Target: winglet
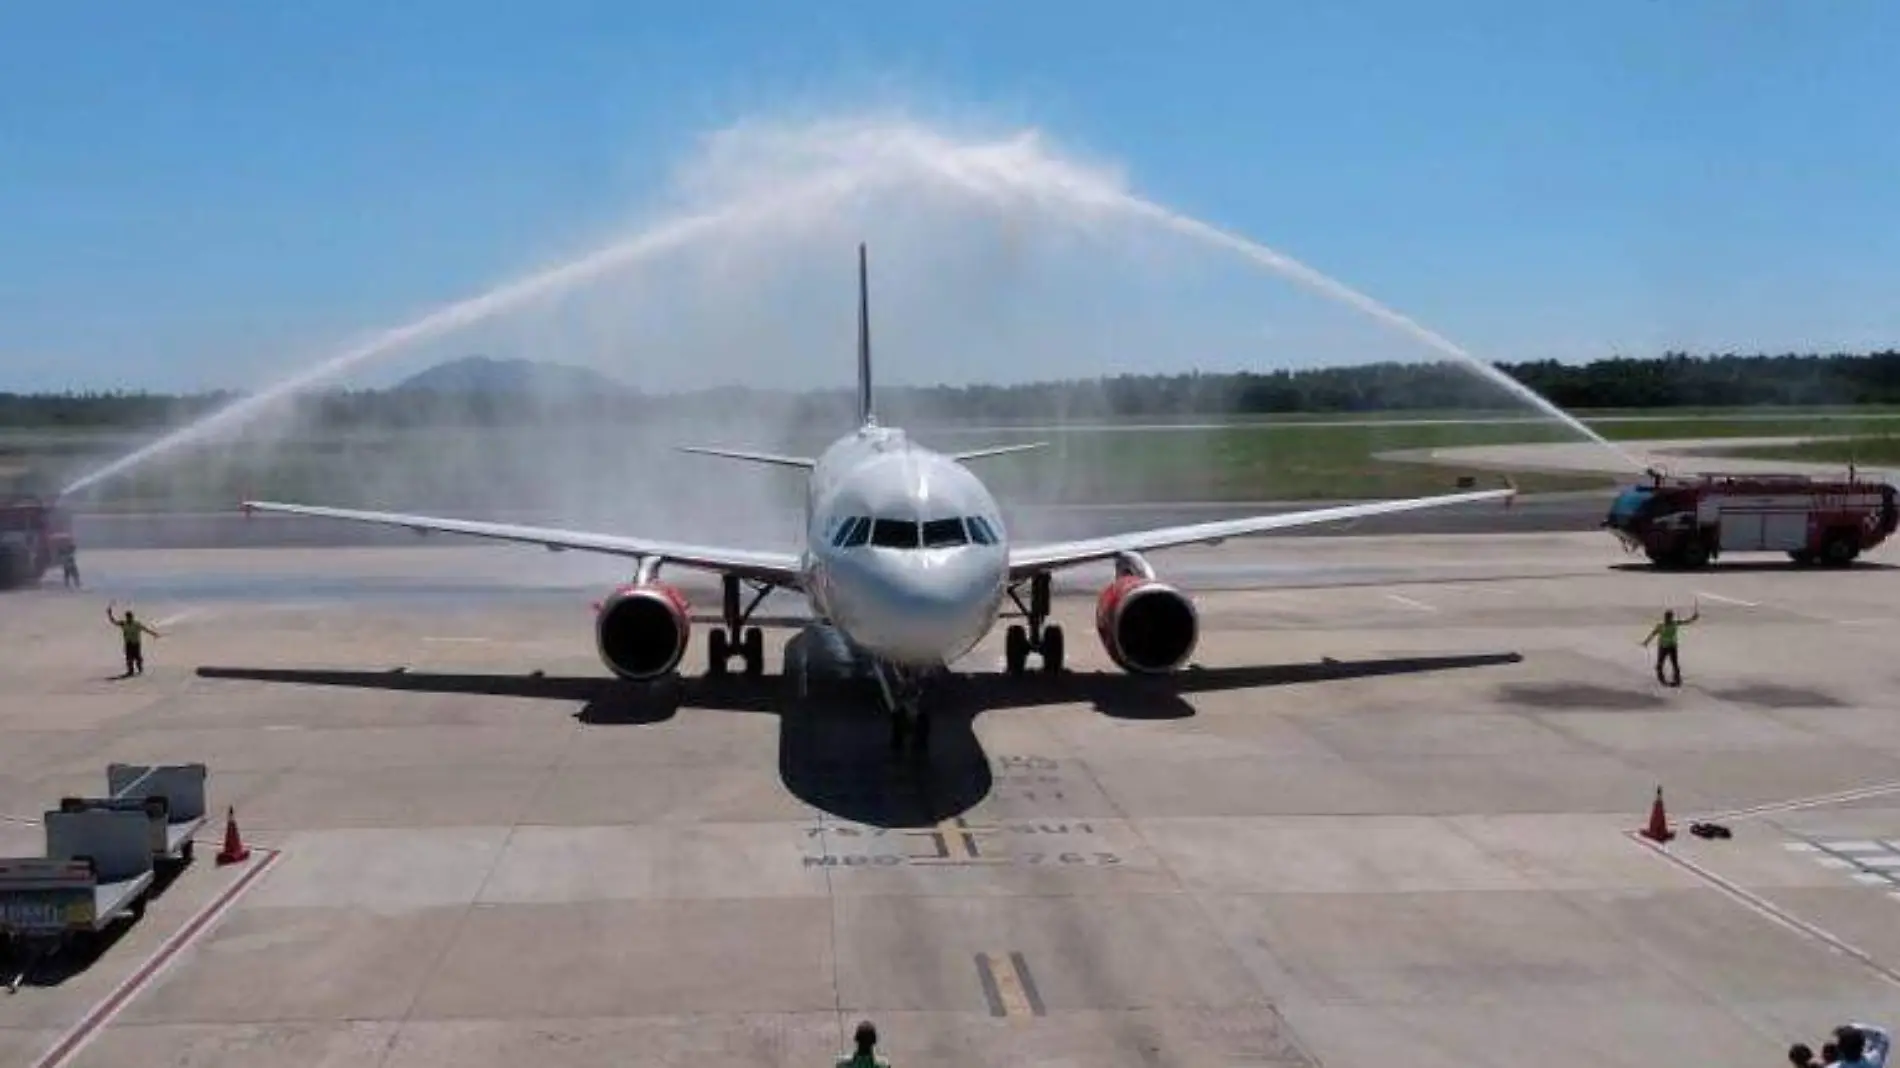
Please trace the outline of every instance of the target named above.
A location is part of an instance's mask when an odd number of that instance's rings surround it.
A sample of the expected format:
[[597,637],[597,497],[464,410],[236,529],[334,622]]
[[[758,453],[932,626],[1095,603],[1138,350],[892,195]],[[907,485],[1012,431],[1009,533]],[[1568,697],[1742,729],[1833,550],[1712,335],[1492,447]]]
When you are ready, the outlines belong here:
[[868,310],[868,268],[866,246],[861,242],[858,247],[859,257],[859,297],[858,364],[857,384],[858,388],[858,421],[861,428],[876,424],[872,400],[872,387],[870,333]]

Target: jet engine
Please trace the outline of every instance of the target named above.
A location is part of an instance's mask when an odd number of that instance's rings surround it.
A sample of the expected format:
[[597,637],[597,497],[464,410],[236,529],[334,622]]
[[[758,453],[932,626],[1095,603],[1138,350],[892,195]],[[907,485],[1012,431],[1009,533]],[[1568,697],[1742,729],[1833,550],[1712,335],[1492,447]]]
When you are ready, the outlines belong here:
[[618,677],[638,681],[651,680],[673,671],[681,661],[688,644],[691,624],[687,601],[677,589],[662,583],[653,582],[620,587],[600,604],[596,622],[597,647],[602,660]]
[[1096,617],[1097,632],[1113,662],[1127,672],[1159,674],[1174,671],[1187,661],[1198,643],[1198,614],[1191,599],[1174,588],[1143,574],[1123,574],[1103,590],[1098,599]]

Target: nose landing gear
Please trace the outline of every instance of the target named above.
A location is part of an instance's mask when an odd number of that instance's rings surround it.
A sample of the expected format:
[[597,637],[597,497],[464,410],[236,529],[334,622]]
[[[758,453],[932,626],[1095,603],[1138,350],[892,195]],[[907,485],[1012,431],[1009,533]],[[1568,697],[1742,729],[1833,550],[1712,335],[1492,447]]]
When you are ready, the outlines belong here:
[[1007,593],[1027,620],[1027,625],[1013,624],[1008,627],[1005,637],[1005,664],[1008,675],[1019,676],[1025,672],[1030,653],[1040,654],[1042,669],[1049,674],[1059,674],[1063,670],[1064,654],[1064,635],[1061,626],[1046,622],[1051,612],[1051,576],[1045,572],[1031,576],[1029,604],[1025,605],[1019,594],[1020,583],[1011,586]]
[[928,750],[931,722],[923,707],[923,677],[879,663],[874,666],[874,675],[878,683],[885,708],[891,720],[890,748],[894,755],[905,751],[907,747],[919,756]]

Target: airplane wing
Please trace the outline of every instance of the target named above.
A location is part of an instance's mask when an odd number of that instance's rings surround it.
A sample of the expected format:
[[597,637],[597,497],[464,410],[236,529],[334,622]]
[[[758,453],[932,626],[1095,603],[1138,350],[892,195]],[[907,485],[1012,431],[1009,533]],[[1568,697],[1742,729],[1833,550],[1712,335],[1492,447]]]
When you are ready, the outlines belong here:
[[1012,547],[1009,556],[1010,576],[1013,581],[1038,573],[1111,558],[1125,552],[1140,552],[1194,544],[1211,544],[1227,539],[1289,528],[1454,505],[1510,498],[1516,494],[1515,486],[1504,489],[1374,502],[1161,528],[1066,542]]
[[676,451],[691,454],[719,457],[772,465],[791,467],[810,470],[816,466],[816,459],[752,451],[700,446],[675,446]]
[[1024,452],[1046,447],[1047,442],[1031,442],[987,447],[946,454],[948,458],[958,462]]
[[690,568],[735,575],[781,587],[800,588],[800,557],[791,553],[744,550],[659,541],[602,534],[515,525],[248,500],[241,505],[245,513],[260,511],[407,528],[420,534],[439,532],[541,545],[551,551],[580,550],[636,558],[655,558]]

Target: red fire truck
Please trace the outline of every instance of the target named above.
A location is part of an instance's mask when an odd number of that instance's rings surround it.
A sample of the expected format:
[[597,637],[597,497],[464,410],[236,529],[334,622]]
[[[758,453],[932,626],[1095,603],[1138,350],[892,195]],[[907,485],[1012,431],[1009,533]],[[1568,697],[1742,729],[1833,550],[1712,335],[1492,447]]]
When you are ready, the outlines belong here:
[[1894,485],[1862,480],[1850,471],[1846,479],[1826,480],[1791,474],[1706,474],[1691,478],[1668,478],[1652,472],[1652,484],[1631,486],[1617,497],[1604,523],[1630,550],[1643,550],[1651,561],[1666,567],[1698,568],[1727,552],[1784,552],[1798,564],[1820,563],[1843,567],[1893,534],[1900,517]]
[[71,541],[70,516],[55,504],[30,496],[0,498],[0,588],[36,584],[57,562],[59,547]]

